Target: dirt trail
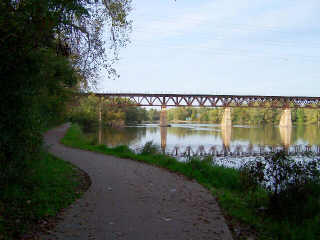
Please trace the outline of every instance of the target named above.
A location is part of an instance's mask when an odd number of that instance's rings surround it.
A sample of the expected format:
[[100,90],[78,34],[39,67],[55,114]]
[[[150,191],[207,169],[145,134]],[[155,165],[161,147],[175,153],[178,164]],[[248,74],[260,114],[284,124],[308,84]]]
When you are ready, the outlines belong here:
[[46,133],[45,141],[50,147],[49,151],[55,155],[76,165],[86,172],[91,177],[92,185],[86,193],[61,215],[62,219],[49,235],[41,236],[41,239],[89,240],[87,239],[110,240],[124,239],[133,240],[154,240],[159,239],[163,240],[232,239],[232,237],[217,203],[210,193],[200,185],[181,176],[156,167],[134,161],[66,147],[58,142],[64,135],[69,125],[65,124]]

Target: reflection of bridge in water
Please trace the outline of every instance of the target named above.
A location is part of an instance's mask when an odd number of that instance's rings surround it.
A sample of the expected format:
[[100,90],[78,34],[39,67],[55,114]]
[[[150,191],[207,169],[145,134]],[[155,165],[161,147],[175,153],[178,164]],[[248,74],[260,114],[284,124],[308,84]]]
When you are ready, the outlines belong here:
[[[282,96],[258,96],[236,95],[203,95],[181,94],[154,94],[132,93],[94,93],[95,96],[99,97],[99,121],[101,124],[101,108],[108,106],[161,106],[160,121],[161,145],[162,151],[165,152],[167,143],[167,113],[166,109],[171,106],[178,107],[184,106],[187,107],[223,107],[224,111],[221,122],[221,136],[223,140],[222,147],[214,146],[206,150],[201,145],[197,149],[193,149],[186,147],[188,153],[198,153],[203,155],[207,154],[224,155],[229,156],[238,154],[249,155],[264,155],[274,151],[278,151],[282,148],[290,154],[302,154],[306,151],[312,151],[319,156],[319,146],[303,146],[299,145],[293,146],[291,144],[292,127],[291,108],[303,108],[320,109],[320,97],[306,97],[294,96],[290,97]],[[279,123],[279,131],[281,139],[281,143],[282,147],[278,146],[250,146],[246,147],[240,146],[234,146],[230,147],[232,136],[232,107],[259,108],[279,108],[283,110]],[[181,154],[185,154],[186,151],[179,148],[175,148],[176,155]]]
[[[168,127],[159,127],[161,139],[160,144],[162,152],[168,155],[180,158],[195,156],[231,157],[246,157],[263,156],[282,150],[286,151],[290,156],[303,156],[312,154],[315,156],[320,156],[320,145],[291,145],[291,139],[292,127],[278,127],[281,141],[278,145],[246,144],[248,145],[232,143],[232,126],[220,125],[220,131],[222,142],[221,144],[210,145],[210,143],[203,145],[197,145],[193,144],[192,146],[184,145],[173,145],[167,146]],[[98,143],[102,145],[102,127],[100,124],[98,135]]]
[[172,156],[180,157],[199,156],[209,156],[224,157],[228,156],[239,157],[260,156],[264,156],[282,150],[286,151],[290,156],[303,156],[311,153],[317,156],[320,156],[320,145],[291,145],[292,126],[279,127],[279,131],[281,139],[281,145],[256,145],[250,144],[246,146],[242,145],[231,145],[232,130],[232,126],[230,123],[229,125],[221,124],[221,135],[223,142],[221,145],[217,145],[205,146],[202,145],[198,146],[175,146],[169,149],[167,147],[167,127],[160,127],[161,139],[161,146],[162,152]]
[[305,146],[301,145],[293,145],[288,148],[284,146],[280,145],[276,146],[255,146],[251,145],[245,146],[241,145],[237,145],[233,147],[227,147],[219,145],[206,146],[201,145],[196,147],[186,146],[176,146],[172,149],[162,149],[165,153],[171,156],[178,157],[204,156],[223,157],[242,157],[261,156],[265,156],[269,154],[284,150],[291,156],[305,156],[311,153],[317,156],[320,156],[320,146],[313,146],[309,145]]

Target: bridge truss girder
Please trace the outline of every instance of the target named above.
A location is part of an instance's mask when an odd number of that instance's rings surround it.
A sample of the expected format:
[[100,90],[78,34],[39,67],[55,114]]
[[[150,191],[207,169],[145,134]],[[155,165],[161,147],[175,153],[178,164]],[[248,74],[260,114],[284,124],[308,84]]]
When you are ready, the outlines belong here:
[[267,96],[223,95],[200,95],[178,94],[147,94],[117,93],[95,93],[94,95],[106,100],[105,105],[130,106],[172,106],[179,107],[183,106],[190,107],[247,107],[270,108],[320,108],[320,97],[309,97],[289,96],[291,97],[283,96]]

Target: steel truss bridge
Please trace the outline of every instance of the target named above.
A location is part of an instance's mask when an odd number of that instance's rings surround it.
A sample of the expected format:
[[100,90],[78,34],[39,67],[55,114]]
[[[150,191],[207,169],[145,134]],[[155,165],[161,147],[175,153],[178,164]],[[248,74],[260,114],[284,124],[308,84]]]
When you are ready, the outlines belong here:
[[136,93],[95,93],[91,94],[81,94],[84,95],[93,95],[98,97],[101,99],[106,99],[103,104],[116,106],[159,106],[163,107],[168,106],[174,106],[178,107],[182,106],[195,107],[221,107],[225,108],[232,107],[249,107],[272,108],[280,108],[284,109],[293,108],[320,108],[320,97],[285,96],[264,96],[242,95],[204,95],[182,94],[158,94]]
[[171,156],[178,157],[187,157],[198,156],[203,157],[207,156],[218,157],[247,157],[264,156],[280,151],[286,151],[289,156],[320,156],[320,145],[293,145],[289,147],[286,147],[282,145],[274,146],[259,146],[253,147],[252,145],[246,146],[239,145],[232,147],[223,146],[219,145],[213,145],[209,147],[205,147],[202,145],[196,147],[186,146],[175,146],[172,148],[167,150],[163,149],[165,153]]

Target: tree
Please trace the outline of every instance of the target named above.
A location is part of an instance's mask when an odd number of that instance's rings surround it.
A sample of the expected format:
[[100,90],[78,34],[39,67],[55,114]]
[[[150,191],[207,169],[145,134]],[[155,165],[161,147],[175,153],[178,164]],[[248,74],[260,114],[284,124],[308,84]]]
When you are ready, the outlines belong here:
[[[124,0],[2,0],[0,4],[0,74],[1,78],[0,97],[0,109],[1,113],[0,124],[0,187],[14,181],[20,176],[22,177],[28,161],[36,159],[41,149],[42,141],[41,130],[45,127],[63,111],[63,106],[68,94],[68,89],[75,86],[79,81],[82,88],[95,86],[94,76],[101,66],[106,67],[112,77],[115,73],[110,64],[117,58],[117,50],[128,42],[127,35],[131,23],[126,19],[130,8],[130,0]],[[111,51],[107,52],[102,38],[104,23],[109,27],[109,31]]]
[[[159,111],[155,109],[151,108],[148,112],[148,117],[150,121],[159,121],[160,119],[160,111]],[[168,115],[168,120],[169,118],[169,113]]]

